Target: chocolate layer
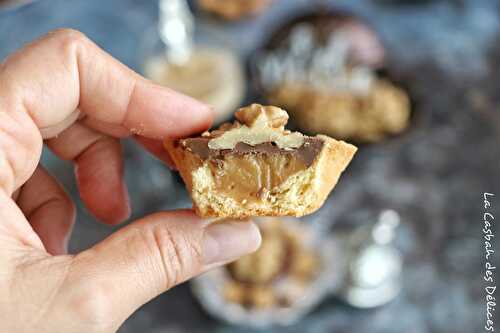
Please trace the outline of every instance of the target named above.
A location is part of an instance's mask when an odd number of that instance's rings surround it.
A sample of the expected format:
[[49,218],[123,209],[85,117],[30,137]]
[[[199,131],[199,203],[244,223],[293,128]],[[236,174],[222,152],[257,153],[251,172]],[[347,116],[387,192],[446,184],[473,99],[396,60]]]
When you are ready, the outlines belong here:
[[304,163],[308,167],[312,165],[314,161],[321,151],[324,143],[321,139],[313,137],[306,137],[304,140],[304,144],[299,148],[290,150],[282,149],[270,142],[263,143],[253,146],[241,142],[236,145],[234,149],[218,150],[214,150],[207,147],[211,137],[199,137],[197,138],[191,138],[182,140],[181,143],[185,148],[199,156],[202,160],[213,159],[222,159],[227,155],[262,154],[266,154],[270,155],[274,154],[287,155],[292,155]]

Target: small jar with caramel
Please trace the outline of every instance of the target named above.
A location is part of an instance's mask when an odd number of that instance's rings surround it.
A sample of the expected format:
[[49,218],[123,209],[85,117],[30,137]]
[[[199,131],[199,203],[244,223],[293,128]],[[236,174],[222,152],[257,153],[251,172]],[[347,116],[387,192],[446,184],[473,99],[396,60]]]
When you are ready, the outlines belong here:
[[190,10],[186,0],[161,0],[159,8],[159,20],[158,27],[144,37],[143,74],[153,81],[199,100],[213,107],[216,113],[216,124],[229,119],[233,111],[239,107],[246,90],[244,71],[236,53],[232,51],[230,47],[203,31],[197,30],[194,17]]

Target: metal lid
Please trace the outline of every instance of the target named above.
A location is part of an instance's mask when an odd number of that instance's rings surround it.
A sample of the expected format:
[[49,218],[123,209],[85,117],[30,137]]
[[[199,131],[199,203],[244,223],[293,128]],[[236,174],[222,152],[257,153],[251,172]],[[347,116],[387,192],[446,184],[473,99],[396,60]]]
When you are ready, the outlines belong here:
[[158,28],[160,37],[166,47],[166,54],[168,61],[177,64],[184,64],[189,60],[193,47],[194,31],[195,25],[193,16],[186,0],[160,0],[159,5],[159,23]]
[[400,253],[392,244],[396,230],[400,223],[400,218],[398,213],[392,210],[385,210],[380,214],[377,222],[371,226],[362,227],[351,235],[346,236],[348,256],[349,260],[343,288],[339,291],[339,296],[352,306],[363,308],[368,308],[380,306],[394,299],[399,293],[401,286],[402,259]]

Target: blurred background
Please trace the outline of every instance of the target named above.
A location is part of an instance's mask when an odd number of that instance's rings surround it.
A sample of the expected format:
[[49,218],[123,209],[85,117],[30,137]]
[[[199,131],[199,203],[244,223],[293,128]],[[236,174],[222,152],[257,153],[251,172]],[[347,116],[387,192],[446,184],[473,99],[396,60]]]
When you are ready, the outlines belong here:
[[[288,108],[293,128],[312,134],[321,132],[359,145],[359,152],[320,211],[295,223],[321,238],[312,242],[301,239],[294,253],[285,252],[283,261],[292,262],[298,253],[313,253],[313,264],[302,266],[315,273],[300,285],[302,293],[288,302],[272,301],[281,280],[295,273],[281,267],[264,282],[258,279],[252,265],[267,271],[277,256],[275,250],[263,250],[250,261],[247,271],[234,266],[218,275],[181,285],[147,304],[127,320],[119,332],[320,332],[469,333],[485,329],[483,222],[483,192],[500,194],[500,18],[500,2],[493,0],[239,0],[159,1],[147,0],[41,0],[36,2],[0,0],[0,60],[45,32],[62,27],[78,29],[119,60],[149,78],[206,101],[218,109],[218,123],[231,118],[232,110],[252,102],[271,103]],[[190,207],[191,203],[180,178],[130,142],[125,142],[126,176],[133,206],[133,219],[159,210]],[[78,203],[78,220],[69,246],[72,253],[85,249],[112,233],[114,228],[98,223],[78,200],[72,165],[56,159],[46,150],[41,161],[66,187]],[[254,283],[270,292],[258,299],[248,284]],[[275,320],[283,307],[290,320]],[[284,239],[280,230],[268,239]],[[236,289],[225,288],[235,281]]]

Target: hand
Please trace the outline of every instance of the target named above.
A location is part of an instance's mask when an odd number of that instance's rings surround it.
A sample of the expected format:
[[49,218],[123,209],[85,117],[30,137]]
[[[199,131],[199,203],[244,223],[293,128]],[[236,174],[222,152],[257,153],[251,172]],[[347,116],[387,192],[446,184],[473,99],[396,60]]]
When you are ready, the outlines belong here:
[[39,164],[44,138],[48,147],[60,158],[73,161],[80,194],[88,209],[101,221],[111,224],[120,223],[129,217],[130,211],[126,186],[123,181],[122,154],[119,139],[130,136],[161,159],[168,162],[168,157],[161,147],[161,140],[167,137],[180,137],[204,130],[210,125],[213,116],[210,109],[194,100],[148,82],[104,52],[79,32],[70,30],[61,30],[49,34],[9,57],[0,67],[0,332],[113,332],[141,305],[170,288],[212,267],[224,264],[256,249],[260,242],[260,235],[254,223],[230,222],[212,225],[198,218],[189,210],[157,213],[130,224],[95,246],[76,255],[66,255],[67,242],[75,216],[73,204],[60,185]]

